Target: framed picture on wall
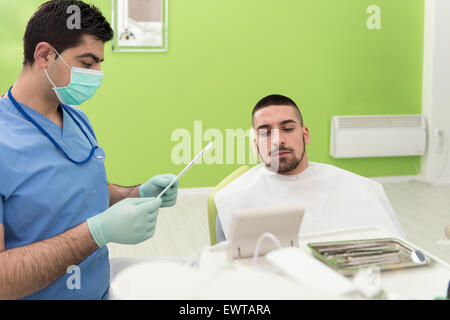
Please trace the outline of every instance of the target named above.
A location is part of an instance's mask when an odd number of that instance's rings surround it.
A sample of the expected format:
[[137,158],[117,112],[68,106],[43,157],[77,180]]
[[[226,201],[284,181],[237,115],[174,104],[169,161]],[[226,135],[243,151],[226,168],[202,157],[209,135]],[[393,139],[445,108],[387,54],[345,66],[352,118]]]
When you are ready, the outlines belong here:
[[163,52],[168,50],[168,0],[112,0],[112,6],[113,10],[112,14],[113,26],[115,33],[113,43],[113,52],[137,52],[141,51],[150,52]]

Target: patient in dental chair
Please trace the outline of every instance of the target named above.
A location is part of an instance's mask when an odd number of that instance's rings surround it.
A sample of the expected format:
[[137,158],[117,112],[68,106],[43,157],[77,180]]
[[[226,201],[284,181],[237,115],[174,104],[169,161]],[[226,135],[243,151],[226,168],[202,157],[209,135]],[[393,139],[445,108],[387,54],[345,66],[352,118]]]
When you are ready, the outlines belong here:
[[306,209],[300,233],[324,232],[339,229],[368,226],[377,226],[401,238],[405,238],[403,230],[387,197],[381,184],[369,179],[331,165],[308,161],[305,146],[311,143],[311,139],[308,128],[304,125],[300,110],[290,98],[279,95],[270,95],[259,101],[252,111],[252,121],[255,137],[253,142],[261,162],[217,192],[214,197],[218,213],[216,224],[217,242],[227,240],[230,231],[232,215],[236,209],[298,204]]

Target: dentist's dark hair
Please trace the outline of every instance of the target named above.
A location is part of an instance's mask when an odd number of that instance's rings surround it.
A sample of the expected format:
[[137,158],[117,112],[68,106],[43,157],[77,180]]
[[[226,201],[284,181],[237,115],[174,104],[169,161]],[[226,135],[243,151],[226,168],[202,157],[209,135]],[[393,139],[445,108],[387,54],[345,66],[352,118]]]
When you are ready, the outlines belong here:
[[301,127],[303,127],[303,118],[301,113],[298,107],[293,100],[285,96],[277,94],[273,94],[265,97],[260,100],[255,106],[252,112],[252,124],[254,115],[257,111],[270,106],[277,106],[281,105],[285,106],[289,106],[293,107],[296,111],[298,118],[299,118]]
[[[29,20],[23,39],[24,41],[24,60],[23,64],[32,66],[34,63],[34,55],[37,44],[41,42],[47,42],[53,46],[60,54],[65,50],[75,47],[81,44],[82,36],[86,34],[91,35],[105,43],[113,39],[113,31],[109,23],[102,14],[98,8],[91,4],[87,4],[82,1],[74,0],[52,0],[42,4]],[[71,10],[70,6],[78,6],[80,15],[80,28],[69,28],[68,23],[75,11]]]

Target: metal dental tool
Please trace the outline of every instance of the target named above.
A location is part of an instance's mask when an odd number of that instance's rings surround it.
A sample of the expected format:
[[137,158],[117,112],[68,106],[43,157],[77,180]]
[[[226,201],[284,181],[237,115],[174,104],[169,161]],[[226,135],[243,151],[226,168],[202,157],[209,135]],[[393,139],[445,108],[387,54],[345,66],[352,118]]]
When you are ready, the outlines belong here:
[[202,155],[212,147],[212,142],[208,142],[210,143],[198,154],[195,157],[178,175],[161,193],[156,197],[159,198],[175,183],[195,164],[201,157]]

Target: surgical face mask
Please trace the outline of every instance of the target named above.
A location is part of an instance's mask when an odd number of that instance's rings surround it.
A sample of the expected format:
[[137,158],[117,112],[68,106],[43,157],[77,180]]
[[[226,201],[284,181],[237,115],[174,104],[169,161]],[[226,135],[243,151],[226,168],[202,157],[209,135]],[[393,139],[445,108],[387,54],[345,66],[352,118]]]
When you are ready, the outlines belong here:
[[57,54],[71,71],[69,86],[63,87],[57,87],[50,78],[46,69],[44,69],[48,79],[53,86],[53,88],[58,98],[63,104],[72,105],[80,105],[89,99],[92,98],[96,91],[101,85],[103,77],[103,71],[84,69],[85,68],[70,67],[57,51],[54,49]]

